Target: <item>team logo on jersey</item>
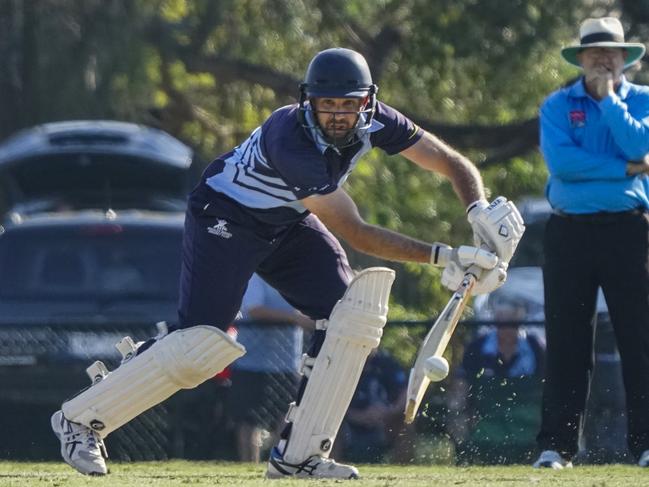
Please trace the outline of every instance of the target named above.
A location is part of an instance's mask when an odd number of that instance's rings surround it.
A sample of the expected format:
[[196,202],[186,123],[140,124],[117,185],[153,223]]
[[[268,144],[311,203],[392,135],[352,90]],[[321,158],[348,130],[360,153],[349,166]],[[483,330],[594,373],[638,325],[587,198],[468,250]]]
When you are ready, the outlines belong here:
[[569,112],[569,116],[571,127],[576,128],[580,127],[584,127],[586,122],[586,115],[584,111],[580,110],[573,110]]
[[328,183],[322,186],[315,186],[308,188],[308,191],[312,191],[319,192],[323,191],[329,187],[330,185],[330,183]]
[[217,223],[214,225],[207,228],[208,233],[224,238],[228,239],[232,237],[232,233],[230,233],[227,227],[228,221],[221,219],[217,219]]

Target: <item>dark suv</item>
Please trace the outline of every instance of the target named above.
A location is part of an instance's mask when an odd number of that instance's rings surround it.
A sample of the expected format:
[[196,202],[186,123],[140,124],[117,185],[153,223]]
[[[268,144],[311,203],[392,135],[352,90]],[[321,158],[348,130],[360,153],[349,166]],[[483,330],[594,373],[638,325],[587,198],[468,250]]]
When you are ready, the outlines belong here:
[[[180,262],[180,246],[182,234],[182,214],[160,216],[134,211],[106,214],[101,212],[85,211],[77,213],[66,213],[34,216],[7,227],[0,240],[0,324],[6,325],[18,321],[34,323],[83,320],[89,326],[117,320],[122,321],[127,317],[151,323],[173,319],[175,313]],[[76,356],[82,352],[71,350]],[[0,351],[4,344],[0,341]]]
[[[0,458],[58,458],[58,443],[49,429],[49,415],[58,408],[63,400],[91,383],[84,371],[94,360],[102,360],[113,370],[121,358],[114,345],[126,334],[138,341],[157,334],[156,322],[175,323],[185,196],[194,179],[192,169],[193,153],[188,147],[164,132],[132,124],[108,121],[80,121],[48,124],[21,132],[0,145],[0,187],[5,210],[0,233],[0,432],[14,440],[0,446]],[[176,407],[184,407],[193,391],[158,407],[111,435],[107,442],[113,458],[151,459],[183,454],[182,422],[168,420]],[[197,411],[201,405],[195,401],[188,406]]]
[[199,165],[193,163],[195,156],[189,147],[162,131],[129,123],[110,121],[70,121],[46,124],[19,132],[0,145],[0,192],[5,211],[24,213],[95,208],[116,210],[134,208],[161,211],[182,211],[185,198]]

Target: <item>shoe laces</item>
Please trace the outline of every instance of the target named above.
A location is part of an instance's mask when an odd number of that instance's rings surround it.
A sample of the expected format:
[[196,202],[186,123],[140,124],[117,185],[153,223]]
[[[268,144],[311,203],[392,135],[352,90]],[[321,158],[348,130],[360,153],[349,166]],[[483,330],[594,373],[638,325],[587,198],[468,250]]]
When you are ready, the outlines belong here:
[[98,449],[99,447],[99,442],[97,436],[95,432],[89,429],[88,429],[86,433],[86,442],[88,446],[94,449]]
[[74,441],[82,443],[86,445],[90,448],[94,450],[99,449],[103,442],[93,430],[85,426],[72,423],[72,432],[68,434],[66,440],[68,443]]

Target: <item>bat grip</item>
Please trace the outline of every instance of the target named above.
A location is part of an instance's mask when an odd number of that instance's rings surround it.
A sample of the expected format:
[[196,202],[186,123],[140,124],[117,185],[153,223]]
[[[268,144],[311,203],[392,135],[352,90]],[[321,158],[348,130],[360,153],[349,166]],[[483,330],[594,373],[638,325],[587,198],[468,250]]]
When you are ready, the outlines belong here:
[[482,268],[474,264],[468,268],[465,274],[465,277],[470,275],[474,277],[477,281],[479,279],[482,273]]
[[483,269],[476,265],[471,265],[466,271],[463,279],[455,293],[459,293],[463,295],[471,291],[478,279],[479,279]]

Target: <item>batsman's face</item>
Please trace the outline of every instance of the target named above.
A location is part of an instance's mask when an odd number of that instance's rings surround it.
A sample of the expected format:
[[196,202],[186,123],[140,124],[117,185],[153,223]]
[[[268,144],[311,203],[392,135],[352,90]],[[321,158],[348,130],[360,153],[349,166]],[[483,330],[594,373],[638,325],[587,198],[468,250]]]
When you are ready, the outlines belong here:
[[344,138],[355,126],[359,116],[359,111],[364,104],[364,100],[356,98],[313,98],[315,112],[318,124],[325,134],[333,139],[337,139]]
[[623,71],[628,52],[624,49],[620,48],[593,47],[584,49],[577,54],[577,58],[583,68],[586,81],[590,81],[604,76],[609,72],[615,82],[619,81]]

